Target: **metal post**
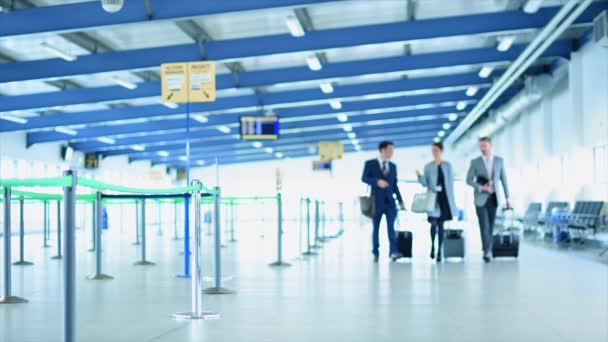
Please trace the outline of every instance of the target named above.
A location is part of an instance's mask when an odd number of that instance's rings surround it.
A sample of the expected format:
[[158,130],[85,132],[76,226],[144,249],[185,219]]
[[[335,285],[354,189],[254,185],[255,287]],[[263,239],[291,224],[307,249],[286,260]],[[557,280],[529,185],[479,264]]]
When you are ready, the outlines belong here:
[[[202,285],[202,261],[201,244],[202,240],[201,235],[201,194],[200,189],[192,193],[194,208],[194,239],[193,252],[194,260],[191,264],[191,312],[181,313],[177,313],[172,316],[176,319],[204,319],[219,318],[219,313],[203,312],[202,309],[202,295],[201,291]],[[193,180],[192,183],[193,186],[202,184],[197,180]]]
[[92,220],[91,221],[91,245],[92,247],[87,251],[91,252],[94,252],[96,248],[95,229],[97,223],[96,221],[98,216],[96,213],[97,208],[95,202],[92,203],[91,211],[92,215],[91,216]]
[[135,204],[135,208],[136,228],[136,241],[131,244],[136,246],[141,244],[140,239],[140,218],[141,220],[140,213],[140,201],[136,200]]
[[62,259],[62,252],[61,247],[62,249],[61,242],[62,238],[61,233],[61,225],[62,227],[61,220],[61,200],[57,200],[57,255],[50,258],[56,260]]
[[24,228],[25,224],[24,217],[24,199],[20,197],[19,204],[20,227],[19,236],[19,243],[20,247],[19,256],[19,261],[14,262],[13,265],[26,266],[34,264],[28,261],[25,261],[24,256]]
[[303,218],[303,209],[302,211],[303,198],[299,198],[299,224],[298,253],[298,258],[301,258],[302,252],[302,238]]
[[101,259],[102,247],[102,215],[103,211],[102,194],[101,192],[97,192],[95,201],[96,207],[96,213],[95,238],[95,273],[87,277],[87,279],[92,280],[110,280],[114,278],[102,273],[102,263]]
[[235,205],[234,201],[230,201],[230,233],[231,239],[230,237],[230,242],[237,242],[236,238],[235,237]]
[[282,261],[282,247],[283,227],[283,223],[282,200],[282,196],[280,192],[277,195],[277,261],[269,265],[272,266],[292,266],[288,263]]
[[175,241],[180,240],[178,233],[178,213],[179,213],[177,201],[175,202],[174,203],[174,235],[173,240]]
[[48,243],[50,232],[50,217],[49,202],[44,200],[43,205],[43,217],[44,221],[43,228],[43,248],[49,248],[51,247]]
[[0,304],[7,304],[28,303],[26,299],[11,295],[11,187],[4,187],[4,271],[4,291],[3,296],[0,297]]
[[146,266],[154,265],[154,263],[146,260],[146,203],[145,199],[141,199],[140,218],[141,231],[140,229],[141,237],[141,246],[140,250],[141,254],[141,259],[133,264],[135,265]]
[[311,250],[312,246],[311,245],[310,233],[311,227],[311,220],[310,205],[311,201],[309,197],[305,199],[306,203],[306,212],[307,240],[307,251],[302,254],[305,255],[316,255],[317,253]]
[[221,286],[222,279],[221,264],[221,197],[220,188],[216,186],[215,189],[214,187],[215,192],[213,196],[214,202],[214,218],[213,220],[215,228],[214,244],[215,260],[215,286],[205,289],[202,293],[209,294],[232,294],[236,292]]
[[344,232],[344,204],[343,202],[339,202],[339,224],[340,226],[339,235],[342,235]]
[[162,227],[162,203],[159,199],[158,204],[158,230],[157,235],[159,236],[163,236]]
[[71,176],[71,185],[64,188],[64,276],[64,342],[76,342],[76,259],[75,219],[76,192],[77,178],[76,171],[69,170],[64,172],[64,176]]
[[326,228],[326,202],[322,200],[321,205],[321,234],[320,239],[319,237],[320,242],[325,242],[327,241]]
[[314,232],[314,243],[311,247],[314,249],[318,249],[322,247],[319,243],[320,243],[320,228],[320,213],[319,208],[320,210],[320,205],[319,200],[315,200],[314,205],[314,225],[315,223]]

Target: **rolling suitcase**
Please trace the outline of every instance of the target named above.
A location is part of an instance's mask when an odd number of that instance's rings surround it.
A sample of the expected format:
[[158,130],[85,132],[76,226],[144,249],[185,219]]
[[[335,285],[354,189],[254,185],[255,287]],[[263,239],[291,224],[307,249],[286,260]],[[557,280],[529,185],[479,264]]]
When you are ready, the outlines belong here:
[[446,229],[443,242],[443,254],[444,258],[457,257],[464,258],[465,254],[465,247],[463,230],[459,229]]
[[510,231],[503,231],[493,235],[493,240],[492,251],[493,257],[518,257],[519,245],[519,236],[517,233]]
[[492,253],[493,257],[518,257],[519,251],[519,230],[515,224],[515,220],[513,214],[513,210],[504,210],[504,225],[496,232],[495,232],[492,238]]
[[396,235],[396,248],[398,253],[400,253],[402,257],[408,258],[412,258],[412,251],[413,237],[412,232],[408,231],[398,231]]

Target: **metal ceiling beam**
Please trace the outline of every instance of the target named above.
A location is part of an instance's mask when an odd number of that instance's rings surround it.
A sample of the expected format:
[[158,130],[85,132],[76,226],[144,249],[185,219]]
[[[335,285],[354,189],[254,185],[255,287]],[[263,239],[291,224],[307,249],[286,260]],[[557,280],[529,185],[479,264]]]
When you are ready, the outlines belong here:
[[[481,87],[490,85],[489,80],[479,78],[477,74],[459,74],[454,75],[382,82],[370,84],[361,84],[337,86],[332,94],[324,94],[319,88],[261,94],[259,96],[250,95],[222,98],[213,103],[197,103],[190,104],[191,113],[207,113],[211,111],[231,110],[232,112],[239,109],[243,112],[255,112],[260,99],[265,106],[298,107],[305,106],[306,102],[316,101],[325,102],[323,108],[330,109],[328,102],[333,99],[345,99],[368,95],[377,95],[453,87],[461,88],[473,85]],[[145,119],[162,116],[180,115],[185,113],[185,104],[173,110],[160,104],[133,107],[108,109],[75,113],[63,113],[50,116],[42,116],[29,118],[26,124],[6,122],[0,126],[0,132],[49,128],[60,126],[64,126],[99,123],[122,120]],[[429,96],[429,100],[435,99],[443,101],[447,98],[439,93],[436,97]],[[307,107],[299,112],[305,114]],[[418,97],[411,97],[415,101]]]
[[[557,11],[556,7],[542,9],[532,15],[517,11],[477,14],[473,15],[354,27],[308,32],[305,36],[297,38],[287,34],[280,35],[207,42],[203,44],[206,59],[221,62],[232,61],[243,58],[285,53],[321,50],[325,49],[428,39],[464,35],[486,34],[500,32],[534,29],[543,27]],[[8,65],[0,65],[0,82],[19,81],[123,70],[147,68],[155,68],[166,62],[174,62],[200,60],[200,54],[196,44],[186,44],[153,48],[113,52],[82,56],[72,63],[57,58],[45,60],[14,63]],[[590,24],[596,15],[608,7],[608,1],[593,4],[576,22]]]
[[[77,135],[73,136],[69,136],[55,131],[48,131],[29,133],[27,136],[27,142],[28,146],[39,143],[58,141],[85,139],[125,134],[144,133],[152,131],[157,131],[180,130],[185,128],[186,120],[156,120],[145,123],[136,123],[121,125],[113,125],[92,127],[77,130]],[[410,106],[469,100],[464,91],[464,90],[455,92],[431,94],[384,99],[389,107]],[[209,130],[214,130],[217,125],[235,124],[238,120],[239,114],[229,114],[214,116],[212,121],[207,124],[201,124],[197,122],[191,122],[192,128],[205,127]],[[116,109],[108,110],[115,114],[131,108],[120,108]],[[342,111],[337,111],[333,110],[327,105],[326,113],[340,113]],[[484,91],[479,91],[475,98],[482,95]],[[299,112],[305,112],[305,108]]]
[[[498,52],[494,47],[415,55],[326,64],[321,71],[312,71],[306,67],[296,67],[244,72],[239,73],[239,79],[241,87],[258,87],[281,83],[287,83],[311,80],[320,80],[380,73],[405,72],[412,70],[492,63],[515,60],[520,53],[525,49],[525,45],[515,45],[508,51],[504,53]],[[138,84],[138,88],[130,90],[120,86],[111,86],[15,96],[6,97],[0,102],[0,112],[19,110],[111,101],[120,101],[159,95],[160,82],[152,81]],[[569,40],[563,40],[555,43],[544,53],[542,57],[569,57],[573,42]],[[217,89],[228,89],[236,86],[232,75],[218,75],[216,79]]]
[[91,1],[64,5],[40,7],[15,11],[8,13],[0,13],[0,38],[23,35],[57,33],[71,31],[91,30],[106,26],[192,18],[199,16],[282,7],[299,6],[304,6],[322,3],[342,1],[340,0],[247,0],[216,1],[180,0],[178,7],[173,0],[155,0],[151,5],[152,18],[148,17],[145,1],[126,1],[122,10],[116,13],[108,13],[103,10],[99,1]]
[[[249,142],[226,145],[221,149],[210,149],[206,147],[201,148],[191,149],[191,160],[231,155],[249,155],[259,153],[269,153],[264,151],[265,148],[272,148],[274,152],[285,152],[296,149],[307,149],[312,146],[316,147],[319,141],[325,140],[334,141],[340,141],[344,143],[350,143],[346,133],[339,135],[324,135],[322,139],[318,136],[309,136],[304,138],[274,141],[272,144],[266,143],[262,148],[255,148]],[[362,142],[373,140],[377,142],[380,140],[401,138],[406,139],[418,138],[422,136],[426,137],[429,144],[440,129],[441,131],[441,121],[436,122],[416,126],[408,125],[410,126],[393,127],[387,130],[370,132],[359,133],[356,139]],[[155,153],[141,154],[133,154],[129,155],[129,161],[148,160],[159,162],[166,162],[179,161],[181,157],[185,156],[186,151],[183,145],[179,149],[165,150],[170,155],[166,157],[162,157]]]

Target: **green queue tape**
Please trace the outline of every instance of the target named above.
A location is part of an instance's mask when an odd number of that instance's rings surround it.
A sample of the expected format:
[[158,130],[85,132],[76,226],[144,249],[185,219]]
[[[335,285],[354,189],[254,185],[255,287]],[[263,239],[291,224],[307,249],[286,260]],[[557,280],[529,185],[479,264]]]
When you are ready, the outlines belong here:
[[20,179],[0,179],[0,186],[7,187],[62,187],[71,185],[71,177],[54,177],[52,178],[42,178]]

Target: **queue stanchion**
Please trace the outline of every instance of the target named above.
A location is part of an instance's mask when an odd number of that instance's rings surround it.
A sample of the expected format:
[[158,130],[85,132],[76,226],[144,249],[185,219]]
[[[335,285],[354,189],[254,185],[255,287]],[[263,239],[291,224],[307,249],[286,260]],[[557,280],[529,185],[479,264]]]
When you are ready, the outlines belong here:
[[309,256],[318,254],[316,252],[312,251],[311,238],[311,219],[310,206],[311,202],[310,198],[305,198],[306,204],[306,216],[307,238],[307,251],[303,253],[301,254]]
[[52,247],[48,244],[50,232],[50,217],[49,202],[45,200],[44,202],[43,200],[43,221],[44,219],[43,226],[43,248],[48,248]]
[[232,294],[236,292],[221,286],[222,281],[221,260],[221,193],[220,188],[216,186],[214,189],[213,199],[214,205],[214,218],[213,220],[215,228],[214,244],[215,260],[215,286],[205,289],[202,293],[209,294]]
[[140,219],[141,221],[140,212],[140,201],[136,200],[135,201],[135,216],[136,226],[135,224],[136,230],[135,234],[136,240],[131,245],[138,246],[141,244],[140,239]]
[[102,248],[102,215],[103,211],[102,196],[102,192],[97,192],[95,202],[96,208],[95,212],[96,216],[95,235],[95,273],[87,277],[87,279],[92,280],[110,280],[114,278],[102,273],[102,262],[101,258]]
[[174,203],[174,233],[173,240],[176,241],[180,240],[178,233],[178,219],[179,215],[178,214],[179,210],[178,203],[176,200]]
[[159,200],[158,203],[158,212],[157,210],[158,218],[158,228],[157,235],[159,236],[163,236],[162,225],[162,201]]
[[64,342],[76,342],[76,250],[75,227],[75,216],[76,196],[77,176],[76,171],[70,170],[64,172],[64,176],[71,176],[71,185],[64,187],[64,260],[63,258],[64,266]]
[[0,297],[0,304],[9,304],[28,303],[26,299],[12,295],[11,290],[11,187],[4,187],[4,237],[3,235],[4,243],[4,263],[3,267],[4,283],[3,296]]
[[145,198],[141,198],[140,217],[140,224],[141,228],[140,231],[141,235],[140,240],[141,240],[140,255],[140,260],[134,263],[134,265],[141,266],[151,266],[156,264],[147,260],[146,259],[146,203]]
[[61,210],[61,200],[57,200],[57,251],[57,255],[56,255],[50,258],[56,260],[62,259],[62,255],[61,242],[62,238],[61,233],[62,235]]
[[91,248],[87,251],[91,252],[95,252],[96,247],[95,242],[96,244],[95,237],[95,228],[97,224],[96,219],[97,221],[96,206],[96,205],[93,201],[91,209],[92,216],[91,223],[92,223],[91,228]]
[[[177,313],[173,314],[174,319],[218,319],[220,314],[211,312],[204,312],[202,302],[202,262],[201,243],[202,245],[201,228],[202,223],[201,216],[201,191],[199,189],[191,194],[194,200],[194,238],[193,251],[194,261],[190,264],[191,274],[191,312]],[[192,185],[201,185],[200,181],[196,180],[192,180]]]
[[277,261],[269,265],[272,266],[291,266],[290,264],[283,261],[282,251],[283,235],[283,221],[282,200],[282,196],[280,192],[277,195]]
[[339,212],[338,211],[339,228],[339,234],[340,236],[344,234],[344,222],[345,224],[344,215],[344,204],[343,202],[339,202],[339,208],[338,206]]
[[237,240],[235,237],[235,204],[233,200],[231,200],[230,203],[230,242],[237,242]]
[[327,241],[326,228],[326,202],[322,200],[321,205],[321,235],[320,240],[321,242],[325,242]]
[[302,242],[303,218],[303,212],[302,208],[303,204],[303,198],[300,197],[299,202],[299,223],[298,221],[299,226],[298,247],[298,255],[297,259],[300,259],[303,251],[302,248]]
[[20,197],[19,202],[19,213],[20,219],[19,242],[19,260],[13,263],[13,265],[26,266],[33,265],[33,262],[25,261],[24,254],[24,249],[25,251],[24,244],[25,235],[24,233],[25,229],[24,212],[24,199]]
[[315,200],[314,205],[314,240],[313,238],[314,244],[310,247],[314,249],[319,249],[323,246],[320,245],[320,211],[319,213],[320,208],[320,204],[319,200]]

